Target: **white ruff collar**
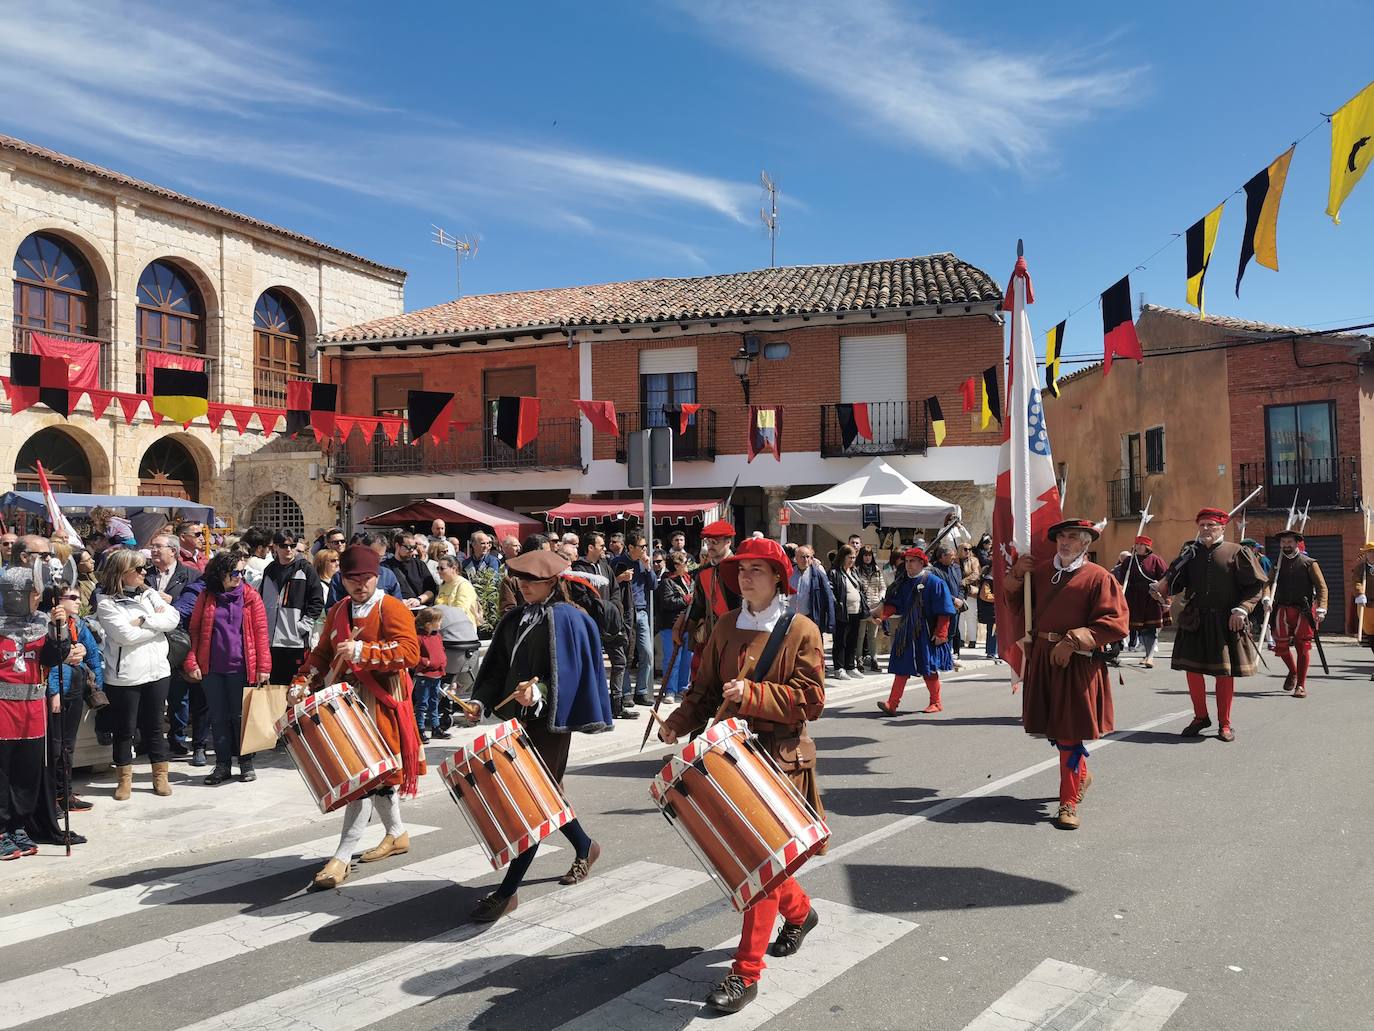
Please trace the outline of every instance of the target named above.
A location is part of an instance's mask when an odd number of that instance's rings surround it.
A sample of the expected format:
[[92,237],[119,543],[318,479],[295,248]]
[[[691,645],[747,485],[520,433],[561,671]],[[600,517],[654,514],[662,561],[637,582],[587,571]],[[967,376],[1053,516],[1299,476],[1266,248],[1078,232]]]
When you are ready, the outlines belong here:
[[368,600],[361,604],[353,603],[352,608],[352,615],[355,619],[368,617],[380,602],[381,598],[386,594],[379,587]]
[[775,596],[772,602],[764,609],[757,613],[752,612],[747,601],[740,608],[736,623],[737,629],[771,632],[778,621],[786,610],[787,606],[783,595],[779,594]]

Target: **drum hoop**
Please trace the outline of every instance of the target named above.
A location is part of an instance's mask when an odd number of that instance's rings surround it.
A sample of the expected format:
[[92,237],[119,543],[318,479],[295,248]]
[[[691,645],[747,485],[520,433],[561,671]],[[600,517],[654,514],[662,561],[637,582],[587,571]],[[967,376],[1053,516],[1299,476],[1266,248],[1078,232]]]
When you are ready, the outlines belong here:
[[274,724],[274,728],[280,738],[287,726],[299,722],[325,702],[352,691],[351,686],[342,683],[327,686],[308,695],[299,702],[289,706],[283,714]]
[[657,802],[660,795],[666,794],[698,759],[713,747],[733,737],[740,736],[747,738],[754,737],[745,720],[732,718],[715,724],[702,735],[688,744],[675,755],[670,756],[652,783],[651,792],[657,787],[659,794],[653,796]]
[[805,854],[812,851],[830,837],[829,827],[820,820],[807,827],[801,839],[794,837],[773,853],[754,870],[748,874],[743,884],[732,892],[731,902],[738,911],[746,909],[749,902],[761,894],[763,885]]
[[459,763],[466,762],[472,757],[514,733],[519,725],[515,718],[494,726],[477,737],[468,745],[455,748],[449,759],[444,761],[440,768],[449,763]]
[[331,803],[338,802],[360,788],[366,782],[380,778],[396,771],[398,767],[394,759],[388,757],[368,767],[360,773],[353,776],[342,785],[337,785],[331,789],[321,802],[321,812],[330,811],[324,806],[326,802]]
[[499,869],[511,862],[514,858],[541,842],[575,818],[572,808],[568,806],[543,821],[530,833],[523,835],[513,843],[508,844],[506,848],[491,856],[490,860],[494,869]]

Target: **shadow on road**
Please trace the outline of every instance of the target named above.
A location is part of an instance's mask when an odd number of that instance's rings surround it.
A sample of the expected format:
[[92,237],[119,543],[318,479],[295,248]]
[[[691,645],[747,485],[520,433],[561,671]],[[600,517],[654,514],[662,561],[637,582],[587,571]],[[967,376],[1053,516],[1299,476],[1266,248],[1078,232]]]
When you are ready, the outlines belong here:
[[822,801],[828,813],[847,816],[869,816],[883,814],[909,815],[919,811],[936,793],[933,789],[920,787],[856,788],[822,786]]
[[893,915],[918,915],[923,912],[1056,904],[1066,901],[1077,893],[1061,884],[980,867],[952,867],[876,865],[858,865],[846,866],[854,906]]

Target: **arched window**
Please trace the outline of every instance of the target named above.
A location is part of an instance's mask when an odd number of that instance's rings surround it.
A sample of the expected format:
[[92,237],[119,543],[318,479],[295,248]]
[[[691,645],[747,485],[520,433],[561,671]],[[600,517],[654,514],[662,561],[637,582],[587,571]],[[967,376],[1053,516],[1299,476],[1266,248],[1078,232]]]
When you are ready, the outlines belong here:
[[199,470],[193,457],[185,446],[171,437],[162,437],[155,441],[146,451],[139,465],[139,495],[173,497],[195,502],[199,502]]
[[28,438],[20,449],[15,462],[15,490],[34,491],[41,489],[36,465],[41,462],[49,482],[55,492],[90,493],[92,488],[92,475],[89,462],[81,445],[59,428],[48,428],[39,431]]
[[279,530],[289,533],[298,541],[305,535],[304,517],[301,508],[289,495],[278,491],[274,491],[261,497],[254,505],[249,517],[249,525],[263,528],[271,532]]
[[281,407],[286,404],[286,380],[302,378],[306,369],[305,338],[302,321],[298,308],[283,291],[272,289],[263,293],[256,304],[254,314],[255,365],[254,398],[256,404]]
[[88,263],[76,247],[60,237],[45,233],[35,233],[25,238],[16,253],[13,265],[14,323],[17,335],[21,328],[63,335],[93,336],[97,302],[96,283]]
[[162,350],[195,353],[205,353],[204,330],[205,311],[202,296],[190,276],[171,262],[159,260],[147,266],[140,277],[137,292],[137,338],[139,346]]

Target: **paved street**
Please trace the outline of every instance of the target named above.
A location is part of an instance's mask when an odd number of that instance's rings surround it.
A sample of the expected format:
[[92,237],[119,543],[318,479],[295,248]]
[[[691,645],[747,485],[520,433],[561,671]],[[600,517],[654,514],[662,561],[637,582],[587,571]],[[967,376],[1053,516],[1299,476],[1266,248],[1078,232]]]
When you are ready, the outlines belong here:
[[1057,791],[1054,751],[1023,734],[1003,668],[979,663],[950,679],[943,716],[917,716],[925,692],[910,692],[897,719],[876,712],[887,677],[834,685],[825,717],[815,728],[833,848],[801,872],[823,920],[797,957],[771,961],[758,1002],[733,1018],[704,1017],[697,1003],[728,961],[740,921],[648,798],[647,785],[666,749],[636,755],[638,728],[575,740],[567,793],[604,852],[591,880],[570,889],[555,884],[572,856],[560,835],[542,850],[514,915],[480,933],[464,915],[496,879],[453,805],[432,780],[405,812],[415,840],[409,855],[359,869],[340,891],[306,896],[301,890],[337,838],[338,817],[313,814],[293,770],[268,768],[257,785],[211,789],[180,779],[171,800],[153,799],[144,778],[124,813],[93,787],[97,810],[77,826],[97,836],[70,861],[46,853],[0,868],[0,1027],[281,1028],[679,1028],[700,1017],[722,1028],[1147,1029],[1364,1029],[1374,1008],[1367,944],[1373,919],[1370,745],[1374,722],[1368,653],[1329,642],[1333,677],[1314,676],[1304,702],[1283,694],[1278,677],[1260,676],[1238,684],[1235,744],[1177,737],[1190,711],[1181,675],[1127,667],[1116,690],[1118,735],[1092,749],[1095,779],[1077,832],[1056,831],[1048,821]]

